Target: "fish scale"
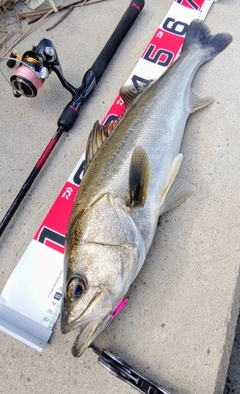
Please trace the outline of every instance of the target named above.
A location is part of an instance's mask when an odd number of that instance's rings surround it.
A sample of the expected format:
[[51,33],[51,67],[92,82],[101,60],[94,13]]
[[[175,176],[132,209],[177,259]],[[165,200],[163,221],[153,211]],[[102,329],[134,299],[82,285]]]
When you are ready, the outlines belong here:
[[[145,237],[146,251],[150,247],[161,208],[156,195],[160,197],[160,190],[164,186],[158,183],[167,176],[171,163],[179,151],[186,121],[191,111],[190,104],[190,86],[196,71],[206,56],[202,50],[193,48],[187,51],[159,81],[148,88],[145,92],[127,113],[107,142],[102,147],[96,155],[89,171],[82,183],[97,185],[93,191],[95,197],[108,191],[114,196],[125,196],[129,189],[129,169],[133,150],[137,146],[142,146],[148,156],[151,168],[153,168],[149,191],[150,198],[145,210],[144,221],[140,212],[133,210],[132,215]],[[78,198],[81,204],[87,203],[89,197],[84,189],[80,189]],[[148,219],[153,209],[155,219],[152,225]],[[175,77],[174,84],[171,83],[172,73]],[[167,155],[163,154],[172,150],[172,155]],[[101,165],[101,171],[98,171],[99,161]],[[114,150],[117,152],[112,155],[108,154]],[[197,55],[200,51],[201,57]],[[184,71],[184,79],[182,77]]]
[[[72,349],[74,356],[80,356],[102,330],[106,327],[115,309],[122,301],[130,286],[140,271],[152,242],[160,215],[184,201],[192,191],[192,186],[180,181],[174,182],[183,158],[179,152],[187,119],[191,112],[209,104],[213,99],[201,96],[191,90],[192,81],[199,67],[226,48],[232,40],[232,36],[226,33],[211,35],[207,25],[195,19],[190,25],[187,32],[181,55],[168,71],[139,94],[131,87],[124,90],[122,98],[127,97],[127,111],[109,136],[99,145],[98,133],[102,136],[102,126],[98,126],[96,133],[90,132],[88,145],[91,149],[91,155],[86,152],[86,156],[91,158],[86,168],[69,223],[66,242],[66,250],[64,260],[64,276],[65,290],[61,321],[62,334],[77,328],[80,330]],[[128,102],[133,93],[133,103]]]

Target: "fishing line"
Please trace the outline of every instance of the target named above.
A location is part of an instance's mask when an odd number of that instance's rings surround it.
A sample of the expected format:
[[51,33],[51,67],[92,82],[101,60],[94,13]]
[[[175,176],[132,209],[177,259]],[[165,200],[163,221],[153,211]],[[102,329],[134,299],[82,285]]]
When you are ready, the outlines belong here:
[[1,69],[0,70],[0,71],[3,76],[9,85],[12,86],[10,82],[9,81],[9,80],[6,75],[5,75]]

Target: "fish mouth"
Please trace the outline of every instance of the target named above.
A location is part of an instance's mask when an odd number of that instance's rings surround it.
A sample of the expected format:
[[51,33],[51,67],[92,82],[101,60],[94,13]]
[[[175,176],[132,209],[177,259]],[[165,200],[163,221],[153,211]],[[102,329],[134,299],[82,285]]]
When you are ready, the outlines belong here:
[[[106,326],[111,316],[113,307],[111,298],[109,292],[105,289],[90,289],[88,296],[90,301],[82,312],[75,318],[71,319],[69,314],[67,308],[62,308],[61,323],[61,330],[62,334],[65,334],[76,329],[80,329],[80,331],[73,346],[72,351],[73,355],[76,357],[80,356],[97,336]],[[78,301],[81,303],[81,300]]]
[[93,321],[81,327],[80,333],[78,335],[72,347],[72,355],[75,357],[80,357],[86,349],[90,346],[93,341],[104,329],[107,325],[109,321],[111,315],[107,315],[105,318],[100,321]]

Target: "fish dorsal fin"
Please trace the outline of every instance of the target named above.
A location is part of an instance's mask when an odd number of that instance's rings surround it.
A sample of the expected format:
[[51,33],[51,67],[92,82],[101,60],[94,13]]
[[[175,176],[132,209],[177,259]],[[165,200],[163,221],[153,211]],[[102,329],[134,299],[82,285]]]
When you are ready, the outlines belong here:
[[143,84],[139,84],[137,88],[133,85],[122,86],[119,93],[124,102],[126,109],[128,109],[136,98],[138,96],[143,92],[146,87],[147,86]]
[[191,113],[192,113],[210,104],[214,101],[214,98],[210,96],[205,96],[198,93],[192,88],[191,87],[190,94],[190,103]]
[[130,197],[129,206],[133,207],[140,206],[144,206],[147,197],[148,189],[150,178],[150,167],[148,158],[145,152],[142,148],[138,147],[133,151],[130,167],[129,178],[129,187]]
[[116,126],[118,124],[119,120],[115,120],[110,123],[111,124],[105,125],[100,125],[98,121],[95,122],[93,127],[89,135],[87,143],[86,152],[85,164],[84,173],[85,173],[89,165],[96,153],[108,138],[109,136]]

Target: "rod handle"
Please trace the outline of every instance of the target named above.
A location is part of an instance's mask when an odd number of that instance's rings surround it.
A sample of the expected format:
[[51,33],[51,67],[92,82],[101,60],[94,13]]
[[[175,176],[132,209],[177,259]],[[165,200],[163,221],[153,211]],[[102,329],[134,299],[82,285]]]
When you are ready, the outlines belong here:
[[125,12],[117,26],[106,44],[97,58],[93,64],[91,68],[95,74],[96,82],[98,82],[108,65],[114,54],[131,27],[144,6],[144,0],[133,0]]

